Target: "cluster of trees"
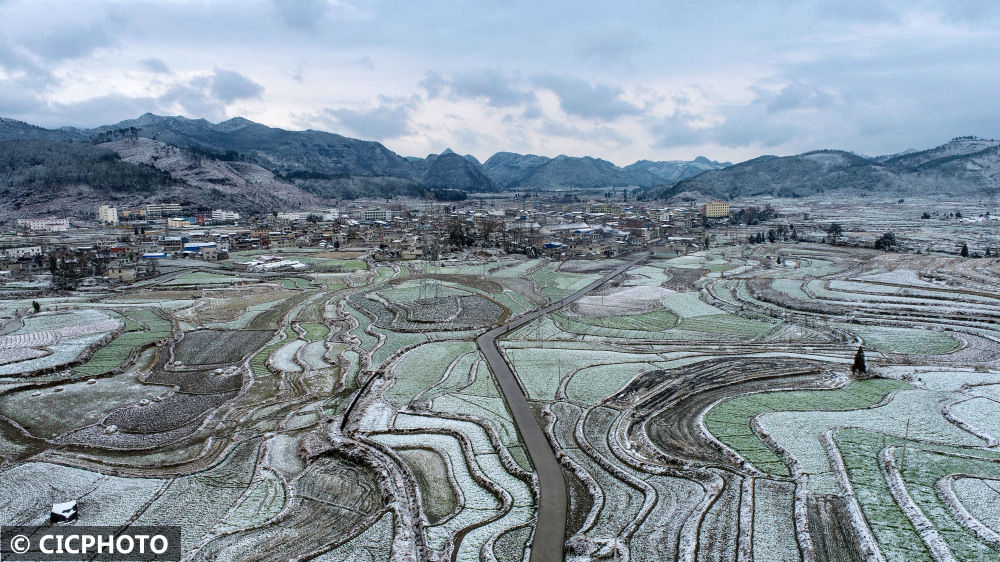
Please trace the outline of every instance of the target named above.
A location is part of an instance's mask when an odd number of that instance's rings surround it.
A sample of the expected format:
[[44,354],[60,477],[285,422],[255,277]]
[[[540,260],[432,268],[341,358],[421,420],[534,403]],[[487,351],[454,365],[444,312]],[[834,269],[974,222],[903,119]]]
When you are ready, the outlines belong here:
[[478,220],[474,223],[466,221],[459,217],[453,217],[448,226],[448,241],[453,246],[464,248],[475,246],[484,247],[491,247],[497,245],[496,241],[491,240],[494,233],[498,232],[502,235],[505,231],[503,222],[497,219],[489,218]]
[[877,239],[874,244],[874,248],[886,251],[894,251],[897,246],[897,242],[893,232],[890,231],[885,233]]
[[774,243],[781,241],[797,240],[798,236],[793,224],[787,225],[778,225],[778,227],[773,229],[769,229],[766,233],[760,232],[753,234],[748,237],[749,244],[760,244],[765,242]]
[[753,207],[754,206],[742,208],[730,215],[730,224],[736,225],[738,224],[755,225],[761,222],[765,222],[777,217],[777,212],[769,204],[763,208]]
[[103,257],[97,257],[86,252],[74,252],[67,250],[55,250],[49,254],[49,270],[53,277],[53,285],[60,289],[74,289],[81,279],[94,276],[99,277],[107,273],[108,259]]
[[138,140],[140,129],[133,127],[129,127],[127,128],[123,128],[105,131],[97,134],[90,138],[93,145],[122,140]]

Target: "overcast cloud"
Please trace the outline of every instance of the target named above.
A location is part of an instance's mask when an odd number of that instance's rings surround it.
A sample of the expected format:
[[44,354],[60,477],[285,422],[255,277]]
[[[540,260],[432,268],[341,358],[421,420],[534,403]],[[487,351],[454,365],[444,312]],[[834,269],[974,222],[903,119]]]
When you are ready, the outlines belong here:
[[48,127],[89,127],[133,118],[147,111],[220,121],[237,115],[282,128],[313,128],[378,141],[403,155],[423,155],[449,148],[486,160],[495,151],[596,156],[624,165],[639,159],[691,159],[698,155],[737,162],[763,154],[790,154],[829,147],[873,155],[934,146],[958,135],[1000,136],[1000,31],[1000,1],[861,0],[752,3],[733,1],[702,3],[671,1],[615,3],[590,1],[556,2],[443,0],[411,6],[377,0],[224,0],[148,2],[113,0],[73,3],[56,0],[0,0],[0,21],[19,22],[0,29],[0,115]]

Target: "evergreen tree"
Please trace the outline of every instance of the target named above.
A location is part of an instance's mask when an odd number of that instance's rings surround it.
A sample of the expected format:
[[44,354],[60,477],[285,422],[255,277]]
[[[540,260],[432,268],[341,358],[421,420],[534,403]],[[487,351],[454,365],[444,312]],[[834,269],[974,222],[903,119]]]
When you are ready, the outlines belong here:
[[963,243],[961,247],[960,254],[961,257],[969,257],[969,251],[968,247],[966,243]]
[[863,350],[863,346],[859,346],[857,353],[856,353],[852,367],[852,373],[856,375],[859,374],[863,374],[867,371],[864,351]]

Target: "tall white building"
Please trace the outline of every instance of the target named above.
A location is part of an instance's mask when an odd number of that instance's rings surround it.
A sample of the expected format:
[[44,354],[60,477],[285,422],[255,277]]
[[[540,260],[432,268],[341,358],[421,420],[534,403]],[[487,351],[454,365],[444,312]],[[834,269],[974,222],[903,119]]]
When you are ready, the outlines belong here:
[[116,207],[105,205],[101,205],[98,209],[98,220],[104,224],[117,225],[119,222],[118,215],[118,211]]

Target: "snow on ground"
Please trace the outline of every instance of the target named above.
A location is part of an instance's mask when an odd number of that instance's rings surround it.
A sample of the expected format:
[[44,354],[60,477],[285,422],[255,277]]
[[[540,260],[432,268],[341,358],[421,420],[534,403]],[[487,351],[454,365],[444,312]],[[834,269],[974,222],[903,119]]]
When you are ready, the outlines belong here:
[[282,347],[270,357],[271,366],[279,370],[287,372],[301,372],[303,368],[294,361],[295,354],[299,348],[306,344],[305,340],[296,339]]
[[995,479],[975,478],[957,478],[954,482],[954,490],[961,504],[975,517],[981,522],[994,531],[1000,531],[1000,511],[996,507],[1000,501],[1000,481]]
[[874,274],[870,274],[857,277],[857,279],[863,280],[901,284],[921,287],[940,287],[940,285],[921,279],[916,271],[905,269],[895,269],[897,270],[888,271]]
[[588,295],[578,300],[573,306],[573,311],[580,315],[593,317],[608,316],[619,316],[639,314],[659,308],[662,300],[675,293],[675,291],[657,286],[637,286],[625,288],[607,295]]
[[908,435],[910,439],[970,446],[982,446],[982,440],[948,422],[940,412],[942,405],[957,398],[952,393],[930,392],[920,389],[899,391],[888,404],[877,408],[836,412],[816,411],[794,412],[789,411],[766,413],[757,417],[761,430],[768,434],[802,464],[804,470],[809,476],[810,489],[818,493],[838,493],[839,489],[819,437],[829,428],[855,427],[883,433],[901,438]]
[[666,307],[679,316],[683,318],[688,318],[700,316],[719,315],[725,315],[725,311],[719,309],[700,300],[698,292],[684,292],[668,295],[663,302]]

